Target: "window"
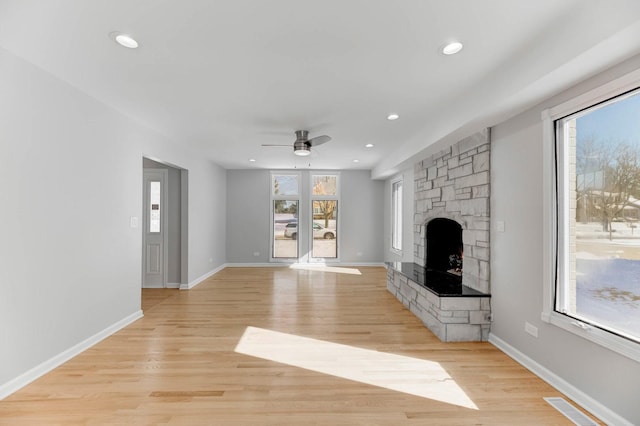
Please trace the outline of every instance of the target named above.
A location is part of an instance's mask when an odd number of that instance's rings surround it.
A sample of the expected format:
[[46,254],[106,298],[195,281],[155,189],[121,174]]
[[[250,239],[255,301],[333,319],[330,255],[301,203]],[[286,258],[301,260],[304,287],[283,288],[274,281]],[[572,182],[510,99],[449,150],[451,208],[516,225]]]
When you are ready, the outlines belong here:
[[336,259],[338,256],[337,229],[338,223],[338,175],[334,174],[313,174],[311,180],[312,188],[311,192],[312,196],[312,238],[311,257],[318,259]]
[[391,185],[391,200],[392,206],[391,223],[391,248],[395,251],[400,252],[402,249],[402,203],[403,193],[402,195],[403,182],[401,178],[400,180],[393,181]]
[[161,204],[161,182],[157,181],[149,181],[149,188],[149,232],[152,233],[160,233],[161,217],[161,212],[160,208]]
[[553,164],[551,176],[556,178],[546,185],[553,194],[547,197],[545,222],[549,232],[545,239],[552,255],[544,262],[549,284],[545,289],[545,303],[542,319],[640,361],[640,231],[640,114],[640,90],[619,81],[547,111],[543,115],[545,122],[547,161]]
[[272,174],[271,179],[272,221],[273,226],[272,249],[272,258],[294,259],[298,257],[298,223],[299,201],[299,175],[293,174]]
[[272,251],[271,257],[273,261],[321,262],[325,260],[337,261],[339,256],[338,243],[339,173],[331,173],[305,172],[271,172],[271,195]]

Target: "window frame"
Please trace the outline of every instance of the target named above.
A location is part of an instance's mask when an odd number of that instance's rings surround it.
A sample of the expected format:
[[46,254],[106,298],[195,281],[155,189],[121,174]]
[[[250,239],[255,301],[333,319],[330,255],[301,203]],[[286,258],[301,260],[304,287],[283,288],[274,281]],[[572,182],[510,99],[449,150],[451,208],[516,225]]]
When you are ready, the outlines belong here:
[[[556,140],[559,131],[556,127],[556,121],[597,105],[624,94],[640,87],[640,69],[632,72],[586,92],[563,103],[542,111],[543,133],[543,244],[545,251],[543,262],[543,302],[541,320],[634,360],[640,362],[640,344],[577,319],[555,311],[556,279],[568,279],[568,271],[559,265],[565,264],[567,253],[560,247],[566,247],[568,238],[569,226],[562,227],[561,223],[567,223],[566,191],[568,187],[568,159],[563,150],[556,150]],[[556,171],[561,178],[556,179]]]
[[[403,251],[403,219],[404,211],[403,207],[404,199],[404,180],[402,175],[391,180],[390,184],[391,212],[390,216],[391,220],[390,227],[390,251],[395,254],[402,255]],[[395,188],[397,184],[401,184],[400,191],[400,196],[397,200]],[[400,247],[395,247],[396,237],[398,235],[400,242]]]
[[[340,262],[340,258],[341,220],[341,202],[340,195],[341,177],[339,171],[309,170],[309,211],[310,215],[309,219],[309,239],[308,262],[313,263]],[[313,257],[313,246],[314,242],[313,233],[313,225],[314,221],[313,216],[313,205],[314,201],[326,201],[336,201],[337,205],[336,225],[336,236],[335,240],[336,246],[336,257]],[[335,195],[316,195],[313,193],[314,179],[315,176],[335,176],[336,180],[336,191]]]
[[[270,204],[269,208],[270,226],[270,262],[290,263],[293,261],[297,262],[300,257],[300,241],[299,237],[296,241],[297,248],[295,257],[275,257],[275,246],[274,223],[274,201],[282,200],[283,201],[297,201],[298,205],[298,229],[301,226],[299,218],[302,198],[302,186],[303,188],[302,175],[300,172],[283,171],[271,171],[269,177],[269,184]],[[295,195],[275,195],[273,189],[275,176],[296,176],[298,187],[298,193]]]

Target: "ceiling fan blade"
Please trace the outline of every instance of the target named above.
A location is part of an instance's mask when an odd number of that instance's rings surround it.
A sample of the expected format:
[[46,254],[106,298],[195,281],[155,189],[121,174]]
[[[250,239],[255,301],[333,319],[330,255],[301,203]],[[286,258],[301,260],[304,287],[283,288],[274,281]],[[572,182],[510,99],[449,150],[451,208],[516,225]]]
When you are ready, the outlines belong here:
[[306,142],[311,146],[317,146],[325,143],[331,141],[331,137],[330,137],[326,135],[322,135],[310,139]]
[[289,144],[287,145],[281,144],[263,144],[260,146],[267,147],[290,147],[293,145]]

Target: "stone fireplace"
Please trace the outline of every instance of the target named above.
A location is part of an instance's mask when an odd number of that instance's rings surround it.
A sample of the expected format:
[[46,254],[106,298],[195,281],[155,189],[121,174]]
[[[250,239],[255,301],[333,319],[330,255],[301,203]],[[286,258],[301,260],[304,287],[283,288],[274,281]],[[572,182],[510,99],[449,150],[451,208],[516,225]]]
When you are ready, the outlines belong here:
[[420,162],[415,164],[414,262],[422,266],[431,267],[428,263],[427,228],[430,221],[443,218],[457,223],[462,231],[462,249],[463,255],[462,284],[484,293],[490,293],[489,275],[490,179],[490,150],[489,129],[485,129]]
[[389,263],[387,288],[436,335],[443,341],[476,341],[488,339],[491,321],[489,260],[490,244],[490,130],[485,129],[415,164],[414,175],[414,263]]

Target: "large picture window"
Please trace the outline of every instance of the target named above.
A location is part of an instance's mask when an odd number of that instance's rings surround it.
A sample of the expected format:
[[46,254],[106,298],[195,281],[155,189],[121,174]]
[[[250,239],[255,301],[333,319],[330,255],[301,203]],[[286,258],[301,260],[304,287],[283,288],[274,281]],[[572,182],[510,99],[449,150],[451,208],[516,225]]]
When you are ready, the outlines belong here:
[[550,222],[554,257],[549,268],[552,284],[543,318],[553,323],[636,359],[640,353],[640,90],[635,89],[604,98],[596,98],[590,105],[579,102],[571,109],[547,112],[547,126],[552,126],[553,140],[553,157],[555,165],[554,199],[550,206],[553,210]]

